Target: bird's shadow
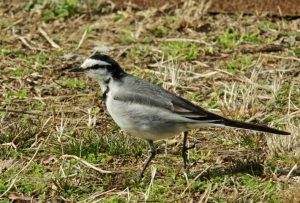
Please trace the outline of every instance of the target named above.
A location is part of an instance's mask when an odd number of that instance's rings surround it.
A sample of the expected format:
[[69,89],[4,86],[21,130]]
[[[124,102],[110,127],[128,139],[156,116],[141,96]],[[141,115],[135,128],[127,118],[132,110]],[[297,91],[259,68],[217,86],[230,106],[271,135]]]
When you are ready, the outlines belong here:
[[216,166],[210,167],[207,169],[198,170],[194,170],[194,171],[189,173],[189,177],[192,178],[196,178],[196,180],[208,180],[223,176],[231,176],[237,174],[247,174],[257,176],[262,176],[264,172],[263,160],[254,160],[248,161],[236,160],[231,162],[228,166]]

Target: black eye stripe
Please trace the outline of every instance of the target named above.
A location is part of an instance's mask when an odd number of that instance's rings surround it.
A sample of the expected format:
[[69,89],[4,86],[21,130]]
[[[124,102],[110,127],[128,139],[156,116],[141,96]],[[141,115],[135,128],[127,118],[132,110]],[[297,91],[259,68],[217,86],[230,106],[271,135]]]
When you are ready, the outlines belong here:
[[97,64],[94,65],[90,67],[85,68],[88,70],[92,70],[104,68],[106,66],[101,66]]

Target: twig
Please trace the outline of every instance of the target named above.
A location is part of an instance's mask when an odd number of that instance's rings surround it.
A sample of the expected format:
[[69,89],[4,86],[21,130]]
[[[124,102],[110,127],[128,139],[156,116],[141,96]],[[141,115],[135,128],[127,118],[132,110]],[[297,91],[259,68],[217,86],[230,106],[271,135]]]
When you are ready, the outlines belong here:
[[210,45],[210,44],[202,40],[191,39],[179,38],[165,38],[163,39],[157,39],[157,41],[172,42],[172,41],[183,42],[192,42],[201,44]]
[[98,193],[90,196],[86,199],[79,202],[85,203],[88,202],[96,202],[94,200],[98,197],[109,193],[117,189],[115,188],[112,189],[101,193]]
[[16,110],[10,109],[0,108],[0,112],[5,112],[18,113],[23,114],[34,115],[41,116],[45,116],[45,114],[43,114],[32,112],[21,110]]
[[36,156],[39,150],[42,145],[43,143],[44,145],[44,141],[42,141],[37,148],[33,156],[32,157],[23,168],[19,171],[18,172],[12,180],[10,185],[9,186],[6,191],[3,192],[0,196],[0,198],[4,196],[6,193],[10,191],[10,190],[17,181],[18,177],[20,174],[22,172],[27,168],[34,159]]
[[205,169],[192,180],[181,194],[182,197],[184,193],[189,189],[193,182],[194,182],[204,173],[212,166],[209,166]]
[[200,199],[199,202],[204,203],[206,203],[210,194],[211,190],[211,183],[206,190],[205,190]]
[[26,40],[24,37],[18,36],[16,37],[19,38],[23,44],[27,47],[32,50],[36,50],[36,48],[32,47]]
[[[193,79],[204,78],[210,77],[218,73],[218,71],[213,71],[205,73],[202,74],[190,71],[186,71],[178,69],[180,70],[177,70],[181,73],[187,73],[195,76],[190,77]],[[142,69],[137,66],[134,67],[141,71],[147,72],[159,75],[165,75],[165,73],[162,73],[162,72],[149,69]],[[159,65],[155,65],[156,64],[152,65],[149,65],[149,67],[159,67]],[[180,77],[178,78],[182,78],[184,77]]]
[[300,62],[300,59],[296,57],[292,57],[290,56],[286,57],[284,56],[280,56],[269,54],[262,54],[262,56],[273,58],[283,59],[288,60],[294,60]]
[[146,202],[149,197],[150,191],[153,184],[154,178],[156,174],[157,168],[155,167],[153,167],[151,173],[151,179],[145,196],[145,200]]
[[248,47],[241,49],[241,52],[244,54],[248,54],[246,53],[252,54],[262,52],[279,52],[284,50],[284,47],[280,45],[266,45],[268,46],[260,47]]
[[101,173],[109,174],[112,173],[117,173],[115,172],[103,170],[97,167],[90,163],[89,163],[86,161],[76,156],[72,155],[63,155],[62,158],[71,158],[75,159],[79,161],[88,167],[89,167]]
[[53,96],[37,97],[33,97],[33,99],[39,100],[43,100],[52,99],[59,100],[67,98],[83,97],[95,96],[97,94],[93,93],[88,93],[90,94],[79,94],[67,95]]
[[22,19],[20,19],[16,21],[12,24],[4,29],[2,30],[5,31],[18,24],[23,21],[23,17]]
[[61,49],[61,47],[53,41],[45,31],[40,27],[39,26],[38,30],[45,39],[49,42],[52,47],[57,49]]
[[295,164],[289,172],[287,176],[286,175],[286,180],[284,181],[287,181],[291,175],[294,170],[297,169],[297,164]]
[[81,46],[86,37],[88,30],[86,29],[83,34],[80,40],[78,45],[75,50],[78,50]]
[[[11,146],[16,150],[17,149],[16,145],[12,142],[8,142],[10,143],[4,143],[0,145],[5,146]],[[1,174],[1,169],[0,172]]]

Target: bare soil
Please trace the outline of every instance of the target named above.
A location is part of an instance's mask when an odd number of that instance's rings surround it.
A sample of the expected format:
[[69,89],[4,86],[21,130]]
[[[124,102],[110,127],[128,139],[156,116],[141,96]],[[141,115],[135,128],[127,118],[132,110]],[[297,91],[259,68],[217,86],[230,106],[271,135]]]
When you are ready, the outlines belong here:
[[[259,0],[213,0],[205,2],[210,2],[210,6],[207,12],[214,13],[228,13],[232,14],[235,13],[240,13],[260,15],[267,15],[265,14],[280,16],[300,16],[300,4],[298,0],[284,0],[286,1],[278,0],[263,0],[265,1]],[[178,6],[182,3],[182,1],[176,0],[155,0],[151,1],[147,0],[113,0],[116,4],[117,7],[122,7],[124,8],[128,6],[139,9],[146,9],[150,7],[154,7],[159,8],[166,4]]]

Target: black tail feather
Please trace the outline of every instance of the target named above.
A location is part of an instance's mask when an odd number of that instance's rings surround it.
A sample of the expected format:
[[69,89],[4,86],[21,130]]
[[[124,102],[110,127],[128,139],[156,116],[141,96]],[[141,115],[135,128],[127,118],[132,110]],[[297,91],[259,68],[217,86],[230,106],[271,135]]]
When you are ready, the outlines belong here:
[[228,119],[223,119],[225,120],[221,120],[214,122],[216,123],[225,125],[225,126],[238,128],[245,129],[254,130],[256,131],[267,132],[282,135],[290,135],[290,133],[288,132],[279,130],[265,126],[256,124],[249,123],[232,120]]

